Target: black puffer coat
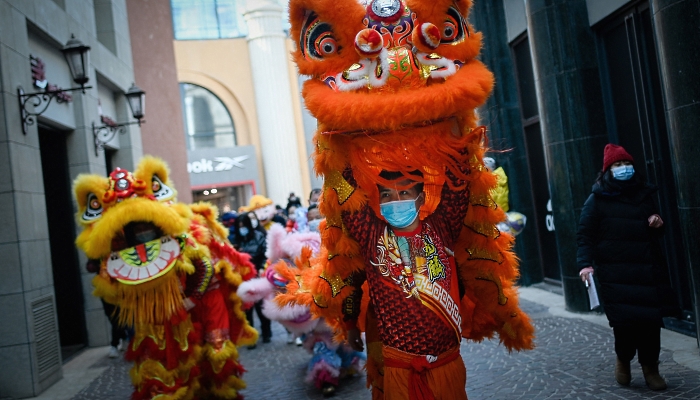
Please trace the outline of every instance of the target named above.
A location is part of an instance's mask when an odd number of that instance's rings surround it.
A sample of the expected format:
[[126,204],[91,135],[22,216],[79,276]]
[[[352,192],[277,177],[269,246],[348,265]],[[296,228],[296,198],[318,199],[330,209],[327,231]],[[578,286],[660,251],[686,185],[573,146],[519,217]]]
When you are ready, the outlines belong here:
[[611,326],[662,325],[662,317],[676,313],[675,300],[670,284],[669,276],[658,238],[664,228],[650,228],[648,219],[652,214],[659,214],[653,198],[656,187],[639,182],[622,182],[610,179],[609,171],[603,181],[595,184],[591,194],[584,204],[577,233],[578,248],[577,261],[579,269],[593,265],[599,286],[598,291]]
[[251,255],[251,261],[258,271],[263,270],[265,266],[266,259],[265,255],[266,247],[266,238],[264,234],[257,230],[253,230],[246,236],[239,236],[240,240],[236,243],[238,251],[244,253]]

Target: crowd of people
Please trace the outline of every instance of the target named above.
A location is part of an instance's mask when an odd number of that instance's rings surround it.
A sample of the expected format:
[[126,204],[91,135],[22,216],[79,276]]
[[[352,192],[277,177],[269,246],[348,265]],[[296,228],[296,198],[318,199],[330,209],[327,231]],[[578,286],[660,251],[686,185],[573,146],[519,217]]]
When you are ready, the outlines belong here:
[[[249,255],[259,278],[243,283],[239,289],[239,294],[249,307],[245,313],[250,325],[255,326],[254,314],[258,317],[262,344],[271,343],[271,320],[282,323],[287,332],[286,344],[295,344],[307,350],[311,355],[308,363],[306,381],[314,385],[326,396],[333,396],[342,376],[354,375],[361,370],[360,362],[366,356],[347,345],[333,341],[332,329],[320,319],[312,319],[307,307],[279,307],[272,301],[276,292],[284,291],[285,281],[275,273],[272,266],[279,261],[293,265],[293,259],[300,256],[302,247],[307,246],[317,252],[320,248],[319,224],[323,218],[318,206],[321,189],[314,189],[310,192],[306,208],[295,193],[290,193],[286,207],[276,206],[272,216],[265,215],[261,208],[259,213],[269,220],[262,224],[256,211],[242,206],[239,213],[229,212],[222,215],[222,222],[229,230],[229,241],[238,251]],[[252,350],[257,349],[257,344],[251,344],[247,349]]]
[[[322,218],[318,210],[318,203],[321,190],[316,188],[311,191],[308,200],[308,207],[304,207],[300,199],[294,192],[290,192],[287,205],[283,208],[279,205],[275,205],[275,210],[267,226],[261,223],[258,214],[253,210],[247,210],[246,207],[241,207],[240,212],[228,212],[221,215],[222,222],[229,230],[229,241],[237,250],[250,255],[252,261],[259,273],[265,269],[267,259],[265,258],[267,233],[272,223],[277,223],[284,227],[288,233],[298,232],[305,233],[311,231],[318,231],[318,224]],[[255,309],[263,324],[262,331],[263,344],[270,342],[269,321],[261,313],[259,305],[256,305]],[[248,320],[252,324],[252,310],[248,310]]]

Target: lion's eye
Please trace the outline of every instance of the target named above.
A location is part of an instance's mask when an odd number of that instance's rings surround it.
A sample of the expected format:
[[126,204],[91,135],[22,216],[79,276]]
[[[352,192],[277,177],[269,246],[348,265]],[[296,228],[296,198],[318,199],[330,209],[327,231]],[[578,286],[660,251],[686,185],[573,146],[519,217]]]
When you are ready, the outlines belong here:
[[82,218],[84,221],[89,222],[93,221],[101,217],[103,211],[103,207],[97,196],[93,193],[89,193],[88,196],[87,206]]
[[335,54],[337,50],[337,43],[335,39],[331,36],[329,31],[328,36],[324,37],[320,40],[317,41],[317,47],[316,51],[324,56]]
[[325,22],[320,21],[316,13],[308,11],[302,28],[300,40],[300,49],[305,58],[312,60],[322,60],[326,57],[336,54],[340,49],[333,34],[330,24]]
[[159,201],[165,201],[170,200],[175,197],[175,192],[168,186],[161,181],[157,175],[152,176],[152,187],[153,196]]
[[448,10],[447,17],[443,25],[441,43],[446,44],[450,44],[457,43],[463,40],[468,33],[468,26],[466,21],[456,8],[450,7]]

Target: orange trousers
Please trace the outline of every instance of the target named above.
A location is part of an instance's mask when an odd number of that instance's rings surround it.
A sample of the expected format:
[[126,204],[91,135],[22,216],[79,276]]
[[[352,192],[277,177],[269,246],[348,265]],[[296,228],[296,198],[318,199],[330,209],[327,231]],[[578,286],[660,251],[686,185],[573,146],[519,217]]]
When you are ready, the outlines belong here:
[[382,350],[384,361],[384,367],[383,388],[384,400],[467,400],[466,389],[466,370],[458,347],[441,354],[431,362],[427,361],[426,356],[418,356],[385,346]]

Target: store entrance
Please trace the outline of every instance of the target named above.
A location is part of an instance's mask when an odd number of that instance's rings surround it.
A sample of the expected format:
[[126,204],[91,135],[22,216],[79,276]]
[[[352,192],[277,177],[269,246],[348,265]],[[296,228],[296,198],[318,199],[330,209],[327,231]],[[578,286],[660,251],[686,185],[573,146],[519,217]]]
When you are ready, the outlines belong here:
[[674,176],[672,170],[665,115],[662,99],[661,83],[657,57],[653,36],[652,20],[648,2],[644,1],[627,9],[598,28],[600,53],[605,58],[601,63],[607,124],[610,132],[610,141],[624,146],[635,159],[636,173],[642,174],[645,180],[659,187],[657,202],[666,227],[663,242],[670,277],[684,313],[683,320],[674,319],[666,322],[667,327],[691,335],[696,332],[692,300],[692,291],[687,263],[683,252]]
[[40,127],[39,132],[39,140],[46,206],[54,289],[55,294],[62,356],[64,362],[81,349],[87,345],[87,336],[79,260],[75,243],[75,225],[70,176],[69,172],[66,133]]
[[254,194],[253,188],[251,184],[235,185],[229,186],[224,183],[219,185],[213,185],[205,187],[193,187],[192,193],[194,202],[204,201],[212,203],[218,207],[220,214],[231,211],[237,212],[240,206],[247,206],[250,199]]
[[[530,180],[534,207],[535,205],[533,220],[528,219],[528,233],[535,231],[539,247],[539,255],[545,280],[560,285],[561,279],[561,270],[557,252],[553,250],[557,248],[555,228],[551,206],[551,199],[547,177],[548,176],[543,142],[541,132],[533,68],[528,37],[525,36],[513,44],[512,50],[515,63],[520,99],[520,107],[526,147]],[[533,231],[529,226],[533,226]]]

